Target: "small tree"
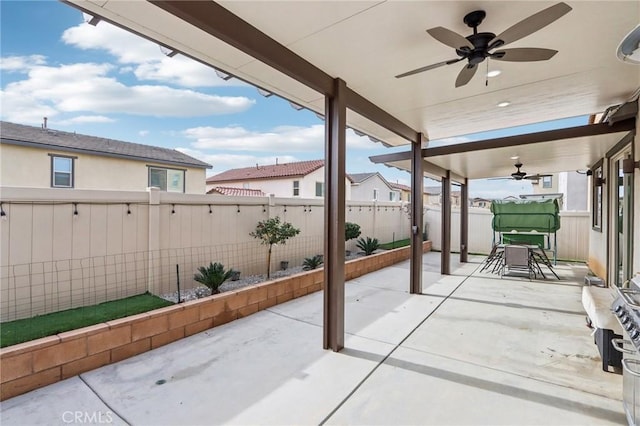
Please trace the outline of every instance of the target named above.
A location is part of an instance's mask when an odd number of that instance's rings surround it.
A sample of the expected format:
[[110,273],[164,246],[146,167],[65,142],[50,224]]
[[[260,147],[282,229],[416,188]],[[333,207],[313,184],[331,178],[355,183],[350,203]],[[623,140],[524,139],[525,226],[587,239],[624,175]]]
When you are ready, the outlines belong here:
[[199,273],[194,274],[194,280],[206,286],[211,289],[211,295],[216,294],[220,292],[219,287],[228,279],[232,276],[235,271],[233,269],[225,270],[223,265],[220,263],[212,263],[212,261],[208,267],[202,266],[198,268]]
[[267,258],[267,279],[270,279],[270,269],[271,263],[272,245],[281,243],[285,244],[287,239],[299,234],[300,230],[293,227],[290,223],[286,222],[281,223],[278,216],[266,220],[258,222],[255,231],[251,232],[250,235],[255,238],[260,239],[262,244],[270,246],[269,247]]
[[348,241],[359,237],[361,233],[360,227],[357,223],[346,222],[345,225],[345,241]]

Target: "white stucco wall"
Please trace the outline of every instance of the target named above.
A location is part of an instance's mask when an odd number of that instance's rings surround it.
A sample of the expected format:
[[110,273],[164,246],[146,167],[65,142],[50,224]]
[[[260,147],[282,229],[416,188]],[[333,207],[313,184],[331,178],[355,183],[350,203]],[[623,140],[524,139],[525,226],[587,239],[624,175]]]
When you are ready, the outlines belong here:
[[0,144],[0,186],[10,187],[51,188],[51,159],[49,154],[57,154],[62,156],[75,157],[74,166],[74,189],[93,190],[145,191],[148,185],[148,166],[185,170],[185,193],[196,194],[205,194],[205,169],[166,165],[156,162],[140,161],[91,155],[82,153],[74,153],[5,144]]
[[[253,189],[262,191],[267,195],[272,194],[277,197],[294,197],[293,192],[293,183],[296,179],[300,182],[299,187],[299,194],[296,198],[320,199],[324,197],[316,197],[316,182],[324,182],[324,167],[322,167],[303,177],[277,179],[247,180],[229,181],[207,185],[206,192],[217,186]],[[351,182],[345,178],[345,200],[351,200]]]
[[399,191],[390,188],[378,175],[375,175],[358,184],[352,184],[351,187],[352,200],[365,201],[374,201],[374,189],[378,189],[378,201],[391,201],[388,195],[392,192],[396,194],[394,201],[400,201]]

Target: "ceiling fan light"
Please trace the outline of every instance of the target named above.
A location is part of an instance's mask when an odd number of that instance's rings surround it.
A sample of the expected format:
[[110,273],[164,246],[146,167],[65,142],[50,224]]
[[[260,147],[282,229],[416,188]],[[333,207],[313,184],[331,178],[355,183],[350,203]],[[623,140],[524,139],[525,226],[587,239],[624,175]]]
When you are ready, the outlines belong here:
[[501,74],[501,71],[499,70],[492,70],[487,73],[487,77],[491,78],[494,77],[495,77]]
[[506,107],[510,105],[510,102],[508,101],[504,101],[499,103],[498,102],[497,107],[503,108]]

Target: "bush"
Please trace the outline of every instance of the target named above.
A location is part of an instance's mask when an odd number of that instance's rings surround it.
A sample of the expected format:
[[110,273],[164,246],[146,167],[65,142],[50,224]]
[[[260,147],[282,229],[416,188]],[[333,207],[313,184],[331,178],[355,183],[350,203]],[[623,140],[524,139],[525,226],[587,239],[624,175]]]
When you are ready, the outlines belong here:
[[365,237],[367,238],[360,238],[357,242],[357,247],[363,251],[366,256],[370,255],[379,248],[379,242],[376,238]]
[[288,222],[281,223],[278,216],[257,223],[256,230],[250,233],[251,236],[255,238],[260,239],[262,244],[270,246],[269,247],[267,258],[267,279],[270,279],[271,256],[272,252],[272,246],[275,244],[285,244],[286,240],[300,233],[300,230],[294,227]]
[[194,274],[194,280],[208,287],[211,291],[212,295],[220,292],[219,287],[236,272],[233,269],[225,270],[223,264],[215,262],[217,263],[210,263],[209,267],[202,266],[198,268],[199,273]]
[[361,232],[360,226],[356,223],[346,222],[345,225],[345,241],[349,241],[349,240],[357,238],[360,236]]
[[316,255],[314,256],[309,258],[305,258],[302,265],[303,265],[303,270],[313,270],[319,267],[323,264],[323,257],[320,255]]

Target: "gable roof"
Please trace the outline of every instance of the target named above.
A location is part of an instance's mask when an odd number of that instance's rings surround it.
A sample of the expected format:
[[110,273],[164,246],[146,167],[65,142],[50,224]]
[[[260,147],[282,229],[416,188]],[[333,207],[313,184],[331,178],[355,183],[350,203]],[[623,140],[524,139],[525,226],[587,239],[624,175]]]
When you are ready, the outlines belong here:
[[378,174],[379,173],[376,172],[372,173],[356,173],[348,174],[351,179],[353,183],[358,184]]
[[229,196],[267,196],[264,192],[258,189],[249,189],[245,188],[229,187],[217,186],[208,191],[207,190],[207,194],[219,194]]
[[407,191],[410,192],[411,190],[411,188],[409,186],[397,183],[390,183],[390,186],[395,189],[403,191]]
[[234,181],[241,181],[263,179],[268,179],[294,177],[302,177],[324,166],[324,160],[312,160],[306,161],[278,164],[232,169],[207,178],[206,183],[212,183]]
[[212,168],[209,164],[191,157],[176,150],[80,134],[13,123],[0,121],[0,139],[2,143],[68,152],[72,152],[142,161],[148,161],[170,165],[185,166],[199,168]]
[[375,176],[377,176],[391,189],[396,189],[378,172],[374,172],[370,173],[363,173],[347,174],[347,178],[351,179],[352,184],[359,184]]

